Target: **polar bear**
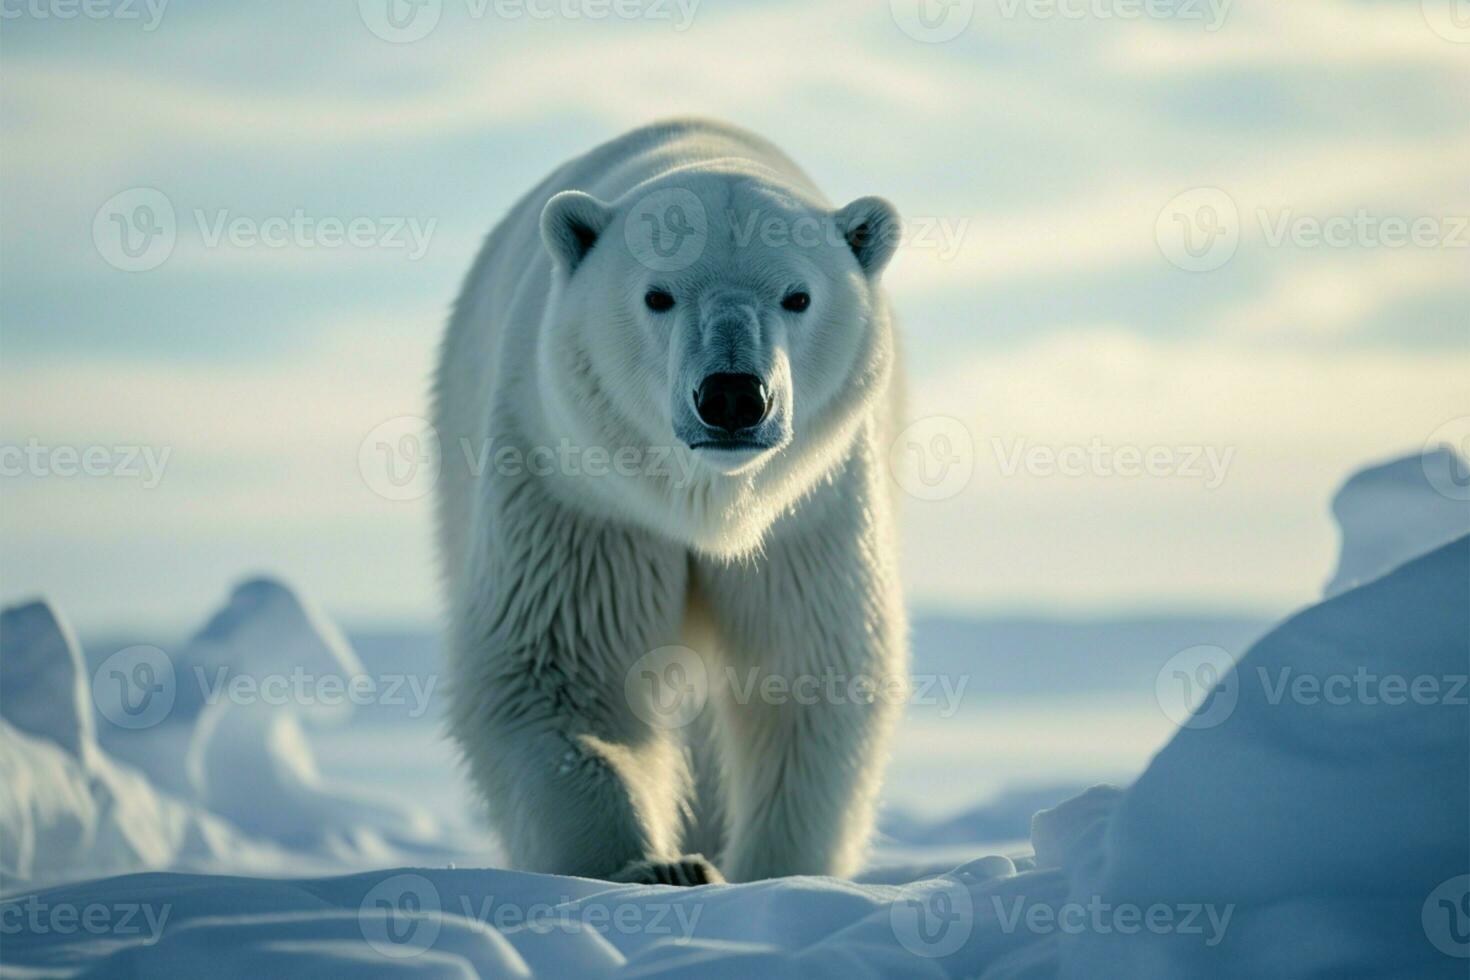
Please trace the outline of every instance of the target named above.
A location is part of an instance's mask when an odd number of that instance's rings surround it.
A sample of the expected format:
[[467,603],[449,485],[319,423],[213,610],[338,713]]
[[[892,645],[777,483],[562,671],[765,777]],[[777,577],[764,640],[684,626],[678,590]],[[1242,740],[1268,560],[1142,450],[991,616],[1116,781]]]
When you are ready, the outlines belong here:
[[[514,866],[537,872],[682,885],[798,874],[848,875],[857,870],[870,832],[887,742],[907,681],[906,626],[897,577],[887,444],[900,413],[896,340],[879,278],[897,245],[901,221],[887,201],[866,196],[834,211],[799,168],[767,141],[723,123],[678,119],[634,130],[563,165],[517,203],[487,239],[465,282],[445,334],[435,385],[435,423],[443,453],[436,512],[449,618],[449,728]],[[666,724],[670,696],[689,712]]]

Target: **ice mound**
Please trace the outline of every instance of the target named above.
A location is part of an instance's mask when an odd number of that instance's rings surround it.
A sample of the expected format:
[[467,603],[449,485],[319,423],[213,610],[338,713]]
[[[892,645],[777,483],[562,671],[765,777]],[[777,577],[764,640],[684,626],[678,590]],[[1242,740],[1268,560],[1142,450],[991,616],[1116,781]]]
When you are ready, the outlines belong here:
[[[212,693],[220,691],[232,676],[242,673],[257,680],[266,677],[338,677],[348,679],[365,673],[362,665],[334,623],[307,600],[279,581],[259,577],[237,585],[226,603],[188,643],[178,659],[181,672],[189,675],[174,706],[174,718],[191,721],[203,711]],[[341,715],[350,710],[350,705],[340,707],[315,703],[297,703],[294,711]]]
[[134,870],[141,867],[223,867],[245,859],[265,868],[286,868],[286,862],[270,848],[247,841],[225,821],[182,800],[158,792],[144,774],[112,760],[96,746],[90,682],[78,647],[63,619],[46,602],[34,602],[0,611],[0,787],[0,873],[9,881],[60,881],[70,876]]
[[144,665],[161,680],[167,707],[143,724],[134,724],[103,705],[102,744],[109,753],[146,772],[158,787],[187,798],[195,792],[188,768],[191,745],[202,713],[212,705],[244,699],[326,723],[343,721],[352,711],[350,702],[300,696],[329,678],[343,687],[364,669],[335,625],[310,603],[280,581],[255,577],[235,587],[225,603],[177,654],[146,647],[117,652],[103,667],[117,674],[110,661],[123,657],[121,674],[130,675]]
[[11,878],[52,881],[72,876],[168,867],[201,867],[260,870],[302,866],[332,868],[440,858],[450,852],[431,816],[415,804],[326,781],[318,775],[306,724],[342,721],[354,708],[350,698],[320,696],[321,691],[344,691],[364,670],[336,627],[307,602],[279,582],[256,578],[241,585],[177,655],[145,645],[112,652],[88,675],[79,648],[60,616],[43,601],[0,612],[0,781],[10,792],[0,793],[0,866]]
[[1301,612],[1257,643],[1128,792],[1096,841],[1074,864],[1070,900],[1178,907],[1205,902],[1234,915],[1220,942],[1212,946],[1189,933],[1127,935],[1094,929],[1059,937],[1063,977],[1298,976],[1463,976],[1470,949],[1470,763],[1470,538],[1462,537],[1368,584]]
[[1348,479],[1332,500],[1332,510],[1342,538],[1337,568],[1324,591],[1329,597],[1376,578],[1407,561],[1470,531],[1470,465],[1451,448],[1444,447],[1360,470]]
[[189,641],[179,659],[184,675],[179,690],[191,692],[174,714],[192,723],[179,772],[196,801],[250,832],[288,846],[359,863],[392,861],[398,844],[432,847],[438,825],[427,813],[412,803],[326,783],[319,776],[306,725],[343,723],[355,708],[346,693],[355,682],[373,681],[336,626],[310,603],[279,581],[255,578],[236,587],[225,606]]
[[247,838],[226,821],[186,802],[157,792],[144,775],[97,752],[86,764],[54,743],[22,733],[4,722],[0,724],[0,823],[0,873],[8,890],[23,880],[36,884],[157,867],[187,868],[220,871],[249,865],[266,872],[281,872],[301,864],[270,845]]
[[18,731],[49,741],[79,760],[95,751],[95,737],[91,705],[84,679],[86,671],[73,633],[47,602],[36,601],[0,611],[0,716]]
[[197,802],[247,831],[290,847],[324,853],[360,864],[388,862],[402,855],[395,847],[433,848],[438,824],[422,809],[394,798],[325,782],[318,773],[308,737],[295,713],[260,705],[244,705],[223,701],[209,706],[197,723],[186,764]]

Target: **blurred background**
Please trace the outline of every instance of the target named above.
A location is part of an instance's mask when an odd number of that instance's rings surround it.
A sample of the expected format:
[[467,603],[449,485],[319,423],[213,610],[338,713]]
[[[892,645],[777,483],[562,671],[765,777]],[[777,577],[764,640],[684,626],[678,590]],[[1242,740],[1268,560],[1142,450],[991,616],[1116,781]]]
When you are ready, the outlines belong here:
[[[907,589],[918,609],[1089,616],[1164,610],[1281,612],[1314,596],[1331,572],[1336,544],[1325,502],[1358,464],[1420,449],[1467,405],[1470,23],[1451,1],[939,0],[920,3],[506,0],[338,0],[327,4],[7,0],[1,32],[4,195],[0,199],[4,540],[0,595],[49,594],[85,629],[182,629],[248,569],[285,575],[345,622],[424,626],[438,615],[428,493],[388,500],[360,466],[360,449],[382,422],[425,414],[428,373],[448,307],[482,237],[518,196],[563,160],[635,124],[677,112],[715,115],[755,129],[786,149],[836,201],[879,192],[907,216],[909,236],[886,277],[905,332],[914,419],[938,415],[962,422],[969,476],[904,507]],[[1047,469],[1045,453],[1096,447],[1114,464],[1124,447],[1161,451],[1153,476]]]

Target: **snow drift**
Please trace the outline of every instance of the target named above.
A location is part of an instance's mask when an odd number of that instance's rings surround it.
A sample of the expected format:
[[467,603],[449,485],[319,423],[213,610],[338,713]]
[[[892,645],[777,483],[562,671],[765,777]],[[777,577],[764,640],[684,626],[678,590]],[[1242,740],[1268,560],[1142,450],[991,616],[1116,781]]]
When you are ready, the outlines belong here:
[[[1335,501],[1345,538],[1331,597],[1276,626],[1224,673],[1201,675],[1209,692],[1130,788],[1096,787],[1044,810],[1059,791],[1027,788],[938,822],[895,817],[886,826],[911,863],[870,869],[859,882],[804,878],[692,889],[644,887],[505,871],[444,868],[467,849],[419,807],[333,784],[316,769],[313,741],[335,714],[314,704],[270,705],[182,693],[199,667],[259,677],[303,664],[349,678],[362,667],[322,617],[278,583],[250,583],[174,658],[129,654],[149,684],[174,669],[173,706],[140,728],[87,672],[71,632],[47,605],[20,607],[0,620],[0,848],[8,895],[0,904],[0,970],[19,975],[96,976],[166,975],[701,976],[1068,978],[1222,976],[1464,977],[1470,942],[1470,540],[1463,535],[1465,501],[1425,498],[1422,460],[1352,479]],[[975,858],[977,835],[1015,836],[1030,811],[1029,846]],[[189,869],[195,873],[146,873],[39,888],[50,880],[141,868]],[[417,737],[403,725],[370,742],[373,753]],[[280,875],[288,869],[299,878],[223,877],[222,871]],[[956,847],[973,851],[931,873]],[[1399,503],[1384,512],[1382,485]]]
[[[258,579],[243,583],[176,656],[155,647],[133,646],[111,653],[90,674],[71,630],[49,604],[35,601],[0,614],[0,785],[0,865],[8,891],[27,880],[44,883],[85,875],[157,868],[276,871],[288,868],[339,869],[417,859],[440,859],[457,853],[428,812],[409,802],[331,783],[318,775],[306,725],[340,722],[352,707],[350,699],[301,696],[301,677],[315,685],[306,691],[346,690],[364,671],[334,625],[279,582]],[[284,700],[264,694],[276,680],[299,684]]]
[[262,842],[250,842],[226,821],[192,804],[158,791],[145,774],[111,759],[97,746],[88,680],[71,630],[49,605],[38,601],[0,613],[0,787],[0,872],[9,888],[23,880],[50,881],[71,876],[84,869],[92,875],[148,867],[226,868],[248,863],[263,869],[285,870],[285,856]]

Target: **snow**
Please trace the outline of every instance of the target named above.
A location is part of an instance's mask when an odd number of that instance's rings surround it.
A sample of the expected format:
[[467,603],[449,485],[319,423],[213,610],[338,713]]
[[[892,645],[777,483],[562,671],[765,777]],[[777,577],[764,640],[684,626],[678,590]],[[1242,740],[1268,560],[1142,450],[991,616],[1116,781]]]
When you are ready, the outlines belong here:
[[32,736],[0,721],[0,813],[0,872],[8,890],[24,880],[37,884],[74,877],[81,868],[93,875],[124,872],[149,867],[226,869],[243,866],[281,872],[293,866],[287,855],[262,842],[249,840],[220,817],[156,790],[142,773],[98,754],[83,762],[54,742]]
[[[1085,902],[1094,895],[1148,902],[1208,902],[1236,907],[1234,925],[1214,948],[1177,934],[1143,944],[1097,930],[1061,938],[1064,977],[1206,976],[1230,969],[1263,976],[1284,961],[1316,976],[1465,974],[1425,937],[1420,908],[1442,883],[1470,869],[1470,719],[1465,682],[1470,663],[1470,538],[1462,537],[1357,590],[1348,592],[1294,616],[1253,648],[1213,697],[1234,704],[1226,717],[1180,731],[1123,798],[1100,840],[1076,866],[1069,900]],[[1460,941],[1459,957],[1470,955],[1470,942]]]
[[[115,662],[98,669],[99,698],[122,697],[134,672],[146,668],[165,687],[155,704],[166,709],[145,724],[103,724],[99,730],[105,750],[146,772],[156,784],[176,794],[189,795],[199,788],[191,785],[189,759],[202,750],[192,744],[191,734],[200,733],[200,718],[211,708],[247,700],[258,705],[268,701],[282,713],[310,716],[321,723],[341,722],[351,711],[350,701],[296,696],[298,690],[312,691],[333,677],[345,685],[350,678],[363,675],[363,667],[337,628],[316,608],[283,583],[260,577],[238,584],[219,611],[174,656],[152,647],[131,647],[114,654]],[[122,705],[111,711],[102,703],[103,714],[118,722]],[[232,726],[241,738],[253,737],[236,722]],[[115,688],[111,682],[119,673],[125,676]]]
[[[363,674],[364,668],[336,626],[322,612],[283,583],[259,577],[239,584],[232,592],[226,604],[191,638],[180,659],[179,670],[192,674],[195,683],[181,685],[173,716],[182,720],[192,719],[204,710],[209,692],[221,688],[236,672],[247,671],[257,677],[299,674],[316,679],[328,675],[347,678]],[[296,702],[292,707],[297,711],[309,710],[330,715],[345,713],[332,704]]]
[[418,806],[352,787],[333,786],[319,775],[306,732],[294,713],[256,705],[241,705],[223,701],[209,707],[200,718],[190,748],[188,767],[199,804],[230,820],[248,833],[314,852],[323,850],[346,855],[358,850],[382,860],[396,853],[392,845],[423,845],[434,854],[437,829],[434,819]]
[[[1076,623],[919,621],[915,673],[974,683],[911,706],[901,730],[873,862],[856,881],[804,878],[683,890],[503,871],[437,727],[433,641],[413,635],[367,637],[355,644],[284,583],[260,578],[240,585],[177,652],[129,643],[79,646],[57,611],[41,602],[5,611],[0,626],[0,974],[66,976],[520,976],[901,977],[1464,976],[1470,940],[1470,714],[1462,684],[1470,666],[1470,538],[1455,535],[1465,502],[1443,495],[1430,467],[1455,465],[1432,454],[1368,470],[1348,481],[1334,503],[1345,537],[1332,597],[1276,625],[1219,618]],[[1157,691],[1201,642],[1218,653],[1193,712],[1172,720]],[[372,698],[331,696],[358,683]],[[287,698],[265,696],[276,682],[291,684]]]
[[37,601],[0,611],[0,717],[18,730],[48,740],[79,759],[96,748],[91,704],[81,678],[85,672],[80,652],[72,632],[47,602]]
[[41,885],[78,876],[156,868],[231,870],[340,869],[485,853],[485,845],[456,847],[454,837],[409,796],[338,784],[318,773],[306,724],[339,725],[350,716],[352,679],[368,677],[337,628],[284,584],[260,578],[241,584],[177,655],[146,645],[127,645],[88,669],[70,629],[48,604],[32,603],[3,612],[0,654],[0,715],[0,773],[9,791],[0,800],[0,861],[9,891],[21,880]]
[[1343,534],[1337,569],[1324,590],[1327,597],[1373,580],[1398,565],[1470,531],[1470,464],[1451,447],[1443,446],[1419,455],[1409,456],[1363,469],[1348,479],[1332,500],[1332,512]]
[[219,817],[159,791],[145,775],[99,751],[88,675],[72,631],[48,603],[34,602],[0,612],[0,783],[7,791],[0,795],[0,872],[9,884],[20,879],[41,882],[72,876],[82,868],[93,874],[133,870],[142,867],[217,867],[245,860],[261,867],[287,868],[284,856],[245,840]]

